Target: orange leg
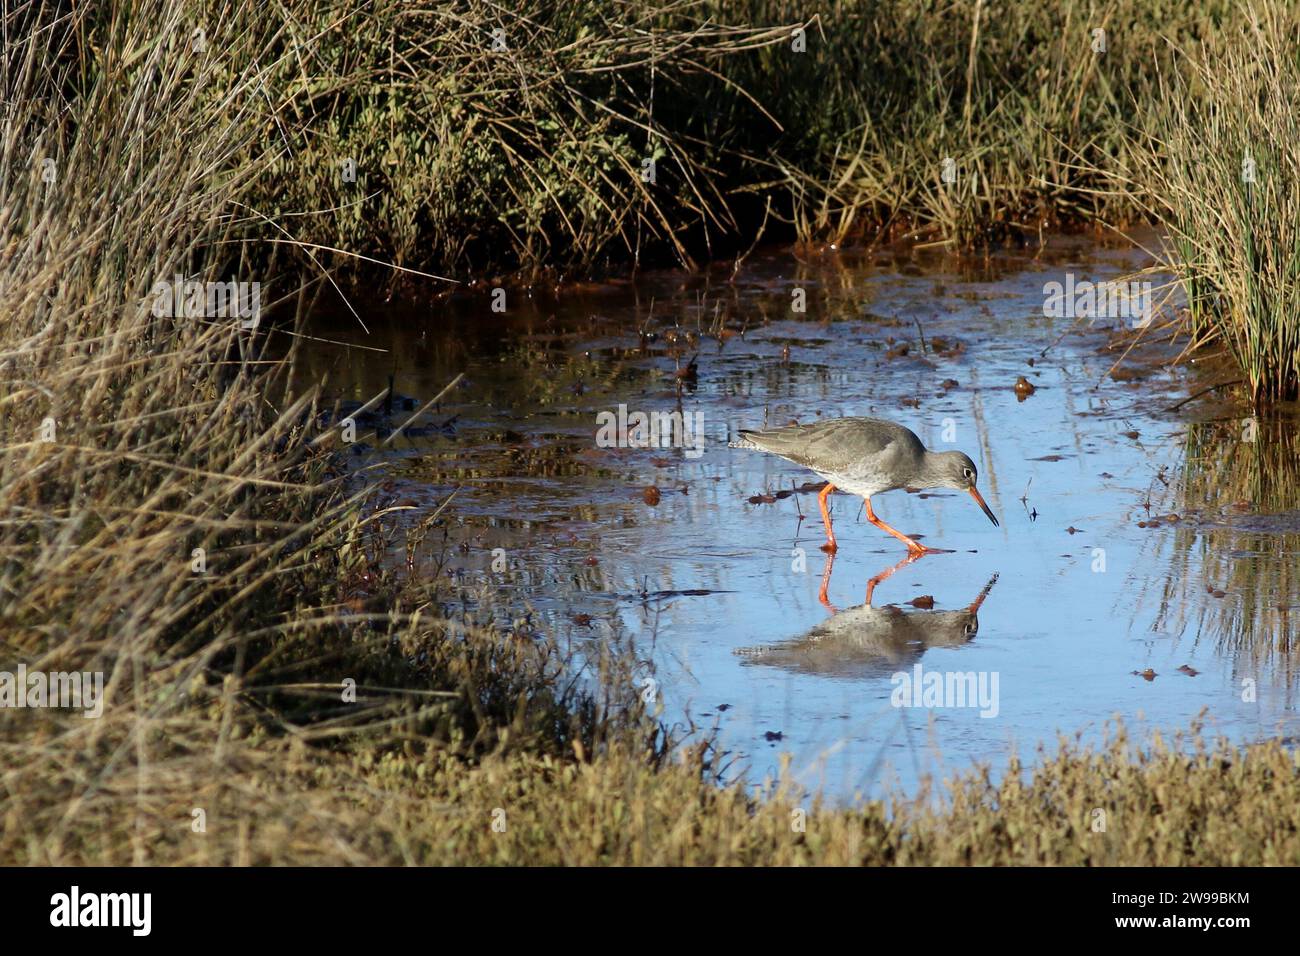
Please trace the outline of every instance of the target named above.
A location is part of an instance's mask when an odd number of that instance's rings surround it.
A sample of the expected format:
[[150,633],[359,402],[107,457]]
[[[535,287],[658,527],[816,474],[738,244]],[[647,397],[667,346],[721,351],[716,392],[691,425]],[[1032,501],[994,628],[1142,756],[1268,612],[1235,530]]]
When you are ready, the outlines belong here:
[[819,504],[827,536],[827,543],[820,548],[824,551],[833,555],[837,550],[837,546],[833,532],[832,525],[828,509],[827,500],[830,494],[835,491],[835,486],[828,483],[819,494]]
[[[877,574],[868,581],[866,592],[866,604],[871,605],[875,587],[899,570],[922,557],[920,553],[910,553],[893,566]],[[828,590],[832,572],[834,557],[834,553],[828,553],[818,597],[820,602],[833,614],[838,613],[838,609],[829,601]],[[977,603],[973,609],[979,608]]]
[[926,547],[893,528],[877,517],[874,512],[869,498],[864,497],[867,520],[877,527],[893,536],[905,544],[912,555],[919,555],[930,553],[934,550]]
[[820,602],[833,614],[838,613],[838,609],[834,605],[830,603],[828,595],[828,588],[830,581],[834,558],[834,552],[828,552],[818,597]]
[[899,561],[896,565],[877,574],[868,581],[866,592],[866,604],[871,606],[875,587],[899,570],[922,557],[923,553],[909,553],[908,556]]

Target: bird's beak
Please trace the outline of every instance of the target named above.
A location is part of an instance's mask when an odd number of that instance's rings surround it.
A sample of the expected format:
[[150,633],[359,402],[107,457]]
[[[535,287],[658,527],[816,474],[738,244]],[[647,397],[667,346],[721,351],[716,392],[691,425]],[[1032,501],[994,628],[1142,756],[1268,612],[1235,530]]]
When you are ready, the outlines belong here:
[[972,485],[967,489],[970,495],[983,511],[989,519],[995,526],[999,526],[998,520],[978,491],[976,487]]

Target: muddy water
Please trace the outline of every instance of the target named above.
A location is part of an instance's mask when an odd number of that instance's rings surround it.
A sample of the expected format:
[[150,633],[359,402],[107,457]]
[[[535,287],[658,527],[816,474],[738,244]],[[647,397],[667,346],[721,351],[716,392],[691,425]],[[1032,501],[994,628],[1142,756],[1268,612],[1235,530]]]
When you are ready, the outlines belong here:
[[[465,382],[389,447],[354,449],[397,498],[430,510],[459,488],[445,540],[430,545],[470,605],[510,628],[558,630],[578,645],[634,636],[668,723],[713,727],[736,772],[758,781],[789,755],[796,778],[842,802],[988,762],[995,767],[1063,734],[1097,740],[1115,715],[1134,730],[1179,731],[1201,716],[1209,733],[1244,740],[1295,733],[1300,493],[1294,425],[1247,421],[1209,395],[1167,410],[1210,381],[1144,355],[1113,373],[1112,333],[1127,322],[1043,317],[1045,282],[1111,278],[1146,264],[1143,253],[1061,238],[1032,254],[964,260],[904,252],[797,259],[787,251],[759,252],[734,273],[730,264],[699,275],[652,274],[627,283],[567,289],[560,298],[508,294],[502,315],[482,296],[431,306],[376,304],[361,310],[368,334],[343,310],[323,313],[297,371],[346,401],[365,401],[388,385],[422,403],[462,371]],[[976,461],[997,528],[959,491],[892,492],[873,499],[879,517],[947,553],[900,565],[901,545],[865,521],[861,500],[838,493],[830,498],[840,549],[832,562],[823,552],[815,475],[780,459],[725,445],[739,427],[871,414],[909,425],[931,448],[963,450]],[[602,447],[597,433],[623,413],[678,412],[697,430],[662,448]]]

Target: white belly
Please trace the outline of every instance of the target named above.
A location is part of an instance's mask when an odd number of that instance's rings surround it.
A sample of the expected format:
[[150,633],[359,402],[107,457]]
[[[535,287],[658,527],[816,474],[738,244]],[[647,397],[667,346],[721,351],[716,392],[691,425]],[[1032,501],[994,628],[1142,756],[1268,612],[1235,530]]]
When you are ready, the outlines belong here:
[[832,484],[838,489],[847,493],[861,497],[869,497],[901,487],[884,478],[871,475],[834,475],[819,472],[820,476]]

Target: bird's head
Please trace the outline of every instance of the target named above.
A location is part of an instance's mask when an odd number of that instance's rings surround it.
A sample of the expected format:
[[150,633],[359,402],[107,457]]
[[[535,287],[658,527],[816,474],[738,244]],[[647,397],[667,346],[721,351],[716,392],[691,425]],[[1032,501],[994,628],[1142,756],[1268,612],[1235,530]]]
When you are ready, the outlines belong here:
[[994,525],[998,526],[999,522],[977,489],[978,471],[973,461],[964,453],[956,451],[938,453],[939,464],[936,485],[942,487],[949,487],[967,492],[980,507]]

